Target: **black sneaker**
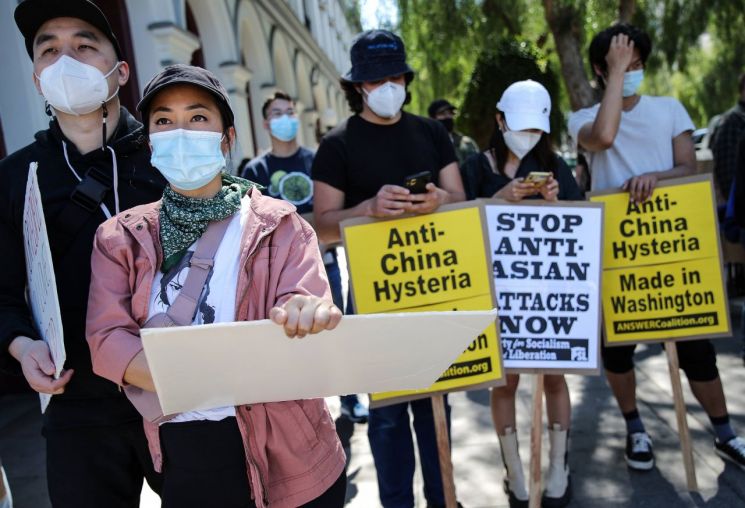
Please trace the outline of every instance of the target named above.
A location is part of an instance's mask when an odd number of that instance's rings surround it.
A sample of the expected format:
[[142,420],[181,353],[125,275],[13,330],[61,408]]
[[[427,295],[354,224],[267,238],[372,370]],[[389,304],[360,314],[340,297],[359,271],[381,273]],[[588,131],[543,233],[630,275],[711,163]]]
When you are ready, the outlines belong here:
[[717,440],[715,440],[715,452],[725,460],[732,462],[741,469],[745,470],[745,440],[739,437],[734,437],[723,443],[721,443]]
[[634,470],[643,471],[651,470],[654,466],[654,456],[652,446],[652,440],[646,432],[638,432],[627,435],[627,441],[625,457],[628,467]]
[[509,486],[509,481],[504,477],[503,484],[503,489],[505,493],[508,497],[508,502],[509,508],[529,508],[529,500],[521,500],[517,498]]

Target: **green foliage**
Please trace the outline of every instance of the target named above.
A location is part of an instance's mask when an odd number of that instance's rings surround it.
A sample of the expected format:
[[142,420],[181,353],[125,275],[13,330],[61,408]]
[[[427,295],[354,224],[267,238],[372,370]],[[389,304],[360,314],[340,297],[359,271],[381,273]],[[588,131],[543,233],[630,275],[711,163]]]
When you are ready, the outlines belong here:
[[[541,51],[532,42],[504,39],[482,51],[474,69],[458,120],[458,126],[465,133],[474,138],[480,147],[486,147],[495,125],[496,104],[506,88],[514,82],[527,79],[538,81],[546,87],[552,97],[557,96],[559,92],[559,82],[556,75],[548,65]],[[551,114],[551,129],[554,134],[561,132],[563,125],[563,117],[558,108],[553,107]]]
[[[411,86],[412,100],[410,111],[424,115],[430,100],[443,97],[457,105],[483,88],[483,83],[469,83],[469,79],[490,79],[476,68],[477,62],[493,59],[496,48],[504,48],[503,42],[529,41],[540,68],[548,70],[561,68],[554,42],[546,22],[543,0],[398,0],[400,33],[406,43],[409,62],[418,74]],[[683,102],[697,125],[705,125],[712,116],[729,108],[735,102],[737,77],[745,68],[745,0],[636,0],[632,23],[646,30],[652,38],[653,48],[645,73],[644,93],[675,96]],[[586,51],[593,36],[616,21],[622,0],[552,0],[553,9],[568,9],[581,18],[580,31],[573,34],[581,43],[586,75],[591,76]],[[555,109],[568,111],[568,99],[564,82],[551,92]],[[480,141],[485,137],[480,131],[468,131],[476,126],[475,119],[459,120],[459,127]],[[514,75],[510,67],[494,70],[491,79],[502,80],[504,74]],[[482,111],[490,116],[493,109],[491,105]],[[501,90],[488,99],[495,103]]]

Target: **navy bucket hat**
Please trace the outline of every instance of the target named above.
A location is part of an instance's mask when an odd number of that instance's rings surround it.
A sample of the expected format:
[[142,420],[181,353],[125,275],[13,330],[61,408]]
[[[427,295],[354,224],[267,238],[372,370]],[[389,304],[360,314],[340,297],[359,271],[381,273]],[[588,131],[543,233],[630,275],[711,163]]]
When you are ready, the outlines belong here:
[[350,52],[351,68],[341,79],[348,82],[356,83],[379,80],[387,77],[405,74],[409,79],[413,78],[414,72],[406,62],[406,54],[404,44],[400,37],[387,30],[370,30],[360,33],[354,40]]

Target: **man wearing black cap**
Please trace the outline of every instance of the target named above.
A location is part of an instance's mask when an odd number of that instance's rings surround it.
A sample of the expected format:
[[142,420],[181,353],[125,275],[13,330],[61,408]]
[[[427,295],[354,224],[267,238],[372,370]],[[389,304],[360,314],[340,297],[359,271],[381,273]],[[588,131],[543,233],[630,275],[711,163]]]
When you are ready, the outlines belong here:
[[[160,483],[152,468],[140,417],[116,385],[94,374],[84,333],[93,238],[98,225],[118,211],[159,199],[166,181],[150,166],[148,146],[140,124],[120,105],[117,92],[129,79],[129,69],[106,18],[92,2],[85,0],[25,0],[15,9],[15,19],[33,63],[33,81],[40,94],[44,96],[51,119],[49,129],[37,133],[35,141],[0,161],[0,173],[4,183],[0,190],[0,252],[5,267],[0,274],[0,368],[23,374],[32,388],[41,393],[54,394],[44,416],[43,432],[47,443],[47,477],[50,497],[54,507],[138,507],[143,477],[158,491]],[[48,347],[34,328],[25,298],[26,276],[22,228],[25,189],[31,162],[38,162],[37,174],[47,226],[60,307],[66,354],[65,370],[57,380]]]
[[[434,212],[440,205],[463,200],[465,196],[454,150],[446,130],[438,122],[401,111],[408,98],[406,87],[414,78],[414,71],[407,65],[403,41],[389,31],[372,30],[359,34],[351,48],[352,69],[340,79],[350,107],[355,114],[328,133],[322,140],[313,163],[315,225],[321,241],[325,243],[339,242],[340,237],[339,222],[352,217],[394,217],[406,213],[424,214]],[[370,410],[368,434],[377,472],[381,503],[386,508],[410,508],[414,507],[413,480],[415,461],[408,409],[411,405],[425,487],[425,496],[430,507],[445,506],[430,399],[424,399]],[[423,194],[412,194],[403,185],[407,175],[427,171],[432,179]]]
[[430,104],[428,108],[428,113],[429,117],[442,123],[448,132],[453,143],[458,159],[459,167],[462,169],[467,158],[474,154],[479,153],[479,147],[473,139],[454,130],[454,123],[456,107],[448,101],[444,99],[437,99]]

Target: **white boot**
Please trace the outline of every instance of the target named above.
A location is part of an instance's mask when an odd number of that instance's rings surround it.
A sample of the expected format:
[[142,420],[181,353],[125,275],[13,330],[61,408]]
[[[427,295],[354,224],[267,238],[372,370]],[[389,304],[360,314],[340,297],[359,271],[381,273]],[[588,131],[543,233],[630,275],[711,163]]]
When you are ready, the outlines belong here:
[[571,499],[571,491],[570,474],[567,457],[568,457],[568,432],[566,429],[562,430],[560,424],[556,423],[549,429],[549,440],[550,444],[549,459],[549,466],[545,483],[546,487],[542,500],[542,508],[561,508],[566,506]]
[[504,435],[498,435],[503,461],[506,471],[506,477],[504,481],[504,485],[505,493],[508,494],[510,508],[516,508],[527,507],[529,498],[527,490],[523,470],[523,466],[519,454],[517,436],[515,432],[511,427],[506,427]]

